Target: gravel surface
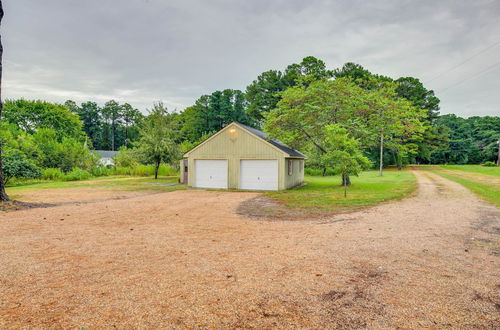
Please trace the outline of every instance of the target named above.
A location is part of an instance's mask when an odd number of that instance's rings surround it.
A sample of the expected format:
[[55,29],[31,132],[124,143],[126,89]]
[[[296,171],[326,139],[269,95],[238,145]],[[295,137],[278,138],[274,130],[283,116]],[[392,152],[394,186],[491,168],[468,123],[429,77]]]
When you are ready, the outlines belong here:
[[[430,173],[418,171],[419,191],[414,197],[349,214],[333,215],[330,219],[294,221],[263,221],[240,216],[236,212],[240,203],[256,197],[257,193],[206,191],[179,191],[117,199],[93,196],[95,202],[0,213],[0,328],[163,328],[399,328],[498,328],[500,301],[499,209],[480,201],[462,186]],[[65,201],[77,200],[78,190],[66,191]],[[53,199],[40,197],[44,203],[58,203]]]

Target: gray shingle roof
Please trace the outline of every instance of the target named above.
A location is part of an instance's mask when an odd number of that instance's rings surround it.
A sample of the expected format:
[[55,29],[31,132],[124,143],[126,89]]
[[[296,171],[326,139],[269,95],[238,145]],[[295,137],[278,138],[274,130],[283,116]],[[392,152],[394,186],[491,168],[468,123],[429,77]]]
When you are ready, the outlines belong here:
[[298,151],[291,148],[287,146],[280,141],[275,139],[270,138],[268,134],[266,133],[251,127],[235,122],[235,124],[255,135],[276,147],[293,157],[296,157],[307,158],[307,156]]
[[112,158],[116,156],[119,152],[119,151],[100,150],[94,150],[91,152],[93,152],[100,155],[103,158]]

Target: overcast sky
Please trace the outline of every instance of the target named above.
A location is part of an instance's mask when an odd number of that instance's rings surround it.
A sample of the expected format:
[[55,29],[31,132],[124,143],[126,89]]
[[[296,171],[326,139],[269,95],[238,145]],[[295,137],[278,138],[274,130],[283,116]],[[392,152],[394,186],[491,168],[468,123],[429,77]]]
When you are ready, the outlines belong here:
[[78,102],[90,100],[102,103],[110,99],[127,102],[144,111],[156,101],[164,101],[170,109],[182,110],[193,103],[200,95],[227,88],[243,89],[262,72],[271,69],[283,69],[309,55],[323,59],[329,68],[337,68],[349,61],[358,63],[373,72],[393,77],[412,76],[420,78],[441,100],[441,113],[454,113],[461,116],[484,115],[500,115],[500,0],[405,1],[401,0],[372,1],[354,0],[333,1],[259,0],[4,0],[5,15],[1,30],[4,46],[4,97],[34,99],[62,102],[70,98]]

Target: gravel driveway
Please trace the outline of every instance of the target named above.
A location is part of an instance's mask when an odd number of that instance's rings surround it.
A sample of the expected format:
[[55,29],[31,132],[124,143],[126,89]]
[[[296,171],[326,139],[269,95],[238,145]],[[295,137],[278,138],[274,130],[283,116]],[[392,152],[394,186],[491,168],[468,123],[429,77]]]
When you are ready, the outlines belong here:
[[259,194],[209,191],[181,191],[98,201],[86,204],[67,204],[55,207],[24,210],[0,214],[0,328],[80,328],[124,328],[219,327],[360,328],[492,328],[499,327],[500,287],[499,210],[479,200],[462,186],[428,172],[415,171],[420,187],[417,195],[402,201],[382,205],[359,212],[334,216],[326,221],[287,221],[271,222],[245,218],[236,214],[237,205]]

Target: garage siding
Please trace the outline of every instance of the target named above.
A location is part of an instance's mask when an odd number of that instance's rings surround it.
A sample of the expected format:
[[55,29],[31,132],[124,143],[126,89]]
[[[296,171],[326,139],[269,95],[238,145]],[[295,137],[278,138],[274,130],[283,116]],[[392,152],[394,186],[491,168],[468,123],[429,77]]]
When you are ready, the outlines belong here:
[[195,181],[195,160],[200,159],[227,159],[229,168],[228,181],[228,189],[239,189],[240,167],[240,160],[245,159],[274,159],[278,160],[279,182],[279,189],[285,189],[285,179],[284,172],[285,162],[284,153],[265,142],[259,138],[254,136],[245,130],[233,124],[229,129],[222,131],[216,136],[206,143],[201,145],[190,152],[188,157],[189,161],[188,181],[190,186],[193,186]]
[[[285,178],[285,188],[288,189],[294,187],[303,183],[304,179],[304,169],[303,164],[304,160],[298,159],[286,158],[285,161],[285,172],[284,170]],[[292,172],[290,176],[288,173],[288,161],[291,160],[292,164]]]

